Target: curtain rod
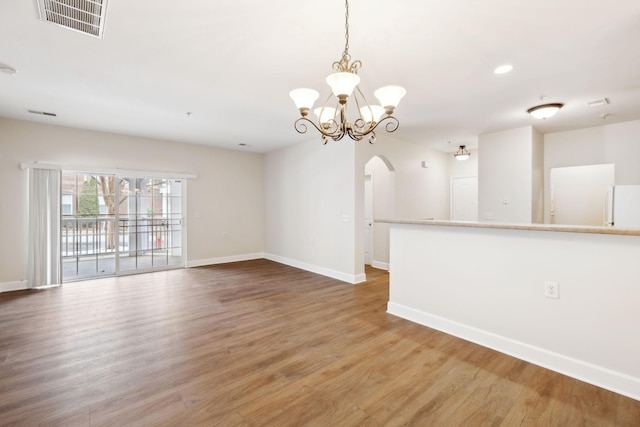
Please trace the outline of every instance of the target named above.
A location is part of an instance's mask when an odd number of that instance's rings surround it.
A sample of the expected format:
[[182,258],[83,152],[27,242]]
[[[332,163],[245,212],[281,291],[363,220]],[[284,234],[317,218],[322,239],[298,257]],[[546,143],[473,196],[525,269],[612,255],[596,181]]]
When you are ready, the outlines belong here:
[[84,173],[91,174],[111,174],[128,177],[128,176],[135,177],[171,178],[192,179],[197,179],[197,174],[187,173],[152,171],[131,170],[112,168],[95,167],[67,165],[51,164],[35,162],[21,162],[20,165],[21,169],[45,169]]

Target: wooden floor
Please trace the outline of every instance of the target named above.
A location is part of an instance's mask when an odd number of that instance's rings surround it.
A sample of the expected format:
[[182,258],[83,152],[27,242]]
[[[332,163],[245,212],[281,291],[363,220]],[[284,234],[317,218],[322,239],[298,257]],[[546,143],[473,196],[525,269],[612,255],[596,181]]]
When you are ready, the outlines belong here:
[[621,396],[387,314],[388,277],[385,271],[367,269],[369,281],[355,286],[264,260],[74,283],[46,291],[24,291],[0,294],[0,425],[211,426],[383,426],[406,425],[433,426],[640,426],[640,402]]

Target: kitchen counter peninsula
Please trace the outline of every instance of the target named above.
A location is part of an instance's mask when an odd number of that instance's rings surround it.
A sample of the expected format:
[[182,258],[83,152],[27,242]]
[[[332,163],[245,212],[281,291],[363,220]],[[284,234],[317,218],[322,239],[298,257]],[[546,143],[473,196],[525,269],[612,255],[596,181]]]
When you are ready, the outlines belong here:
[[640,228],[632,229],[628,229],[612,227],[598,226],[563,225],[549,224],[534,224],[506,223],[483,222],[463,221],[435,220],[407,220],[385,219],[376,219],[375,222],[395,224],[433,225],[478,228],[503,229],[520,230],[545,231],[579,233],[602,234],[627,235],[640,236]]
[[[640,400],[640,252],[640,229],[626,229],[538,224],[507,224],[426,220],[375,220],[390,224],[390,281],[388,313],[422,324],[630,397]],[[556,291],[547,296],[549,287]]]

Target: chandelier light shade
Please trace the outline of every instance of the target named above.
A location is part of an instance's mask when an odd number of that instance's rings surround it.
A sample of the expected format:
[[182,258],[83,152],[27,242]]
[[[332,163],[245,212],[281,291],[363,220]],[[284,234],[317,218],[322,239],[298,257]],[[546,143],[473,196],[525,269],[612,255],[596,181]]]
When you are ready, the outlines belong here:
[[383,107],[379,105],[371,105],[365,106],[360,108],[360,112],[361,116],[366,123],[373,122],[378,122],[383,115],[384,115],[385,111]]
[[406,90],[399,86],[386,86],[381,88],[380,88],[374,92],[374,96],[376,97],[387,114],[391,114],[396,106],[397,107],[400,101],[406,94]]
[[531,108],[526,111],[535,118],[540,119],[546,119],[551,117],[557,113],[564,105],[561,103],[552,103],[546,104],[536,106]]
[[352,95],[353,91],[360,82],[360,78],[356,74],[349,72],[337,72],[329,75],[325,80],[332,90],[334,96],[338,97],[340,99],[344,98],[345,99]]
[[[357,73],[362,64],[359,60],[351,62],[351,57],[349,53],[349,1],[345,0],[345,47],[340,60],[333,63],[332,67],[335,72],[326,77],[326,82],[332,90],[322,107],[313,110],[317,118],[317,122],[309,118],[309,113],[319,96],[318,92],[312,89],[296,89],[291,91],[290,95],[299,111],[301,116],[294,122],[294,128],[301,134],[307,133],[308,123],[320,132],[323,144],[328,143],[328,138],[337,141],[348,135],[352,140],[361,141],[366,135],[370,144],[376,140],[375,130],[382,122],[387,132],[394,132],[399,126],[399,122],[392,114],[402,98],[406,94],[406,90],[399,86],[385,86],[373,92],[381,105],[369,104],[359,87],[360,79]],[[354,111],[349,111],[349,105],[355,105]],[[349,113],[353,115],[350,120]]]
[[297,108],[301,111],[303,115],[306,115],[320,95],[318,92],[312,89],[301,88],[290,91],[290,96],[293,100]]
[[467,150],[465,145],[460,145],[458,150],[454,153],[454,157],[459,161],[463,161],[468,159],[470,157],[470,153],[469,150]]

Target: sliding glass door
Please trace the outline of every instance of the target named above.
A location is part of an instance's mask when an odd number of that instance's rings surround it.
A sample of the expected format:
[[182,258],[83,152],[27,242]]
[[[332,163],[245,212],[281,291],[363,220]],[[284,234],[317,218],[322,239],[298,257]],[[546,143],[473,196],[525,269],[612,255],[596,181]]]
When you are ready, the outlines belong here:
[[128,177],[123,179],[121,203],[119,207],[119,238],[121,250],[119,256],[119,262],[120,271],[134,271],[166,266],[183,266],[182,247],[182,180],[154,178]]
[[63,272],[63,281],[77,280],[85,278],[156,270],[183,266],[183,202],[184,182],[179,179],[133,176],[63,172],[62,179],[61,210],[62,214],[61,237]]

